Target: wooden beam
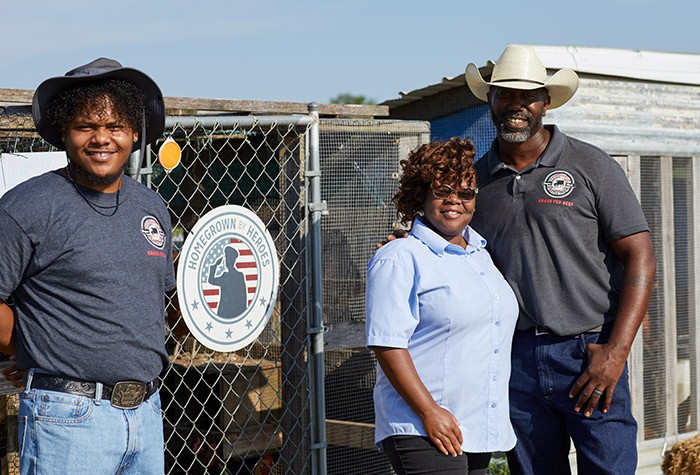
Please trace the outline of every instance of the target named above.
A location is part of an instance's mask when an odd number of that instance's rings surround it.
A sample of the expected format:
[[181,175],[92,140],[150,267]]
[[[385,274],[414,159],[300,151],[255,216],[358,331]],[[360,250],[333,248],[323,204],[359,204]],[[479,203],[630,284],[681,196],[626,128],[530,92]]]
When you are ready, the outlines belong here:
[[222,448],[222,453],[224,460],[232,456],[239,459],[245,459],[250,457],[278,451],[281,449],[283,441],[283,434],[279,425],[266,424],[261,426],[255,426],[247,428],[240,432],[227,434],[224,437],[225,442]]
[[31,104],[34,91],[32,90],[8,89],[0,89],[0,103]]
[[375,448],[374,439],[374,434],[375,428],[374,424],[326,419],[326,428],[327,444],[332,445],[371,450]]
[[364,348],[366,344],[365,337],[365,321],[358,321],[336,322],[327,325],[327,330],[324,336],[324,347],[325,351],[356,348]]
[[[164,101],[170,115],[196,115],[200,113],[209,113],[213,112],[251,114],[255,115],[270,114],[305,114],[309,111],[307,103],[222,99],[190,98],[176,97],[165,97]],[[348,117],[385,117],[389,115],[389,107],[384,105],[319,104],[319,112],[321,116]],[[0,104],[31,104],[34,90],[6,89],[0,89]]]

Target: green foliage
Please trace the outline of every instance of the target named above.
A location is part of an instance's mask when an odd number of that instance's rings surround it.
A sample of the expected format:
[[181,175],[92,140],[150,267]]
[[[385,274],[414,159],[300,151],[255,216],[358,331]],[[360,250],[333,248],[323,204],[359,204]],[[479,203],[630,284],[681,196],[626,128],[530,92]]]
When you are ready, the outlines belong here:
[[340,93],[330,99],[329,102],[331,104],[357,104],[372,105],[376,104],[376,101],[363,95],[356,95],[349,93]]
[[487,475],[509,475],[510,473],[505,454],[501,453],[494,453],[493,455],[487,471]]

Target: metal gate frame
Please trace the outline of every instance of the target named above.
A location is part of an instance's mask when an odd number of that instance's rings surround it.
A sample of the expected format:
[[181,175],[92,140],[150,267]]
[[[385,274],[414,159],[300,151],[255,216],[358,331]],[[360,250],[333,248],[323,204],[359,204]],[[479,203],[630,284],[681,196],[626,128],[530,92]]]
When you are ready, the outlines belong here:
[[[268,116],[167,116],[165,139],[175,131],[202,129],[220,133],[226,130],[244,131],[301,128],[299,136],[303,139],[299,150],[299,180],[302,184],[297,192],[290,186],[291,195],[298,194],[300,211],[300,249],[294,248],[292,253],[278,250],[281,262],[291,262],[290,269],[300,269],[293,260],[303,260],[307,276],[301,276],[299,282],[305,282],[301,303],[292,306],[301,318],[288,328],[282,323],[281,376],[282,436],[281,458],[292,462],[281,464],[274,473],[306,473],[310,470],[304,460],[311,462],[311,473],[324,475],[326,471],[326,455],[323,324],[321,246],[321,216],[326,213],[325,203],[321,199],[318,104],[310,103],[308,115]],[[146,162],[140,172],[149,187],[154,187],[152,154],[150,150],[146,154]],[[298,378],[308,380],[308,388],[299,388],[294,384]],[[165,425],[174,424],[168,420],[168,409],[164,403]],[[288,349],[287,344],[298,345],[303,341],[304,348]],[[294,203],[294,198],[285,194],[281,201]],[[200,218],[206,210],[198,210]],[[303,443],[308,435],[308,443]]]

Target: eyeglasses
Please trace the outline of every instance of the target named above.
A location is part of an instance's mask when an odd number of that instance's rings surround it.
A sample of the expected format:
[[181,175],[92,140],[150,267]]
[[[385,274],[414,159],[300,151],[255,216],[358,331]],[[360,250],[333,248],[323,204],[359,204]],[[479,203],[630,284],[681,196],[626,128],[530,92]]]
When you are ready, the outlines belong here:
[[478,188],[474,187],[470,187],[458,191],[454,190],[451,186],[432,183],[430,188],[434,196],[439,199],[446,199],[454,193],[462,202],[468,202],[474,199],[478,192]]

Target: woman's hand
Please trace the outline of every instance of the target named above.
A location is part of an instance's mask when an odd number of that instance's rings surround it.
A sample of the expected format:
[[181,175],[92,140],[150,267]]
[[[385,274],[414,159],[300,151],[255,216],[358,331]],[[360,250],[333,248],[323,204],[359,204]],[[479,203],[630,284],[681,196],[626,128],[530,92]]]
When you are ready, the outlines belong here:
[[419,377],[408,350],[404,348],[372,347],[379,364],[394,388],[421,419],[428,437],[440,452],[446,455],[457,456],[462,454],[461,444],[463,440],[458,420],[447,410],[438,405]]
[[461,446],[463,439],[458,420],[447,410],[439,406],[435,405],[434,410],[421,416],[422,421],[428,436],[431,441],[442,454],[453,456],[457,456],[462,454]]

